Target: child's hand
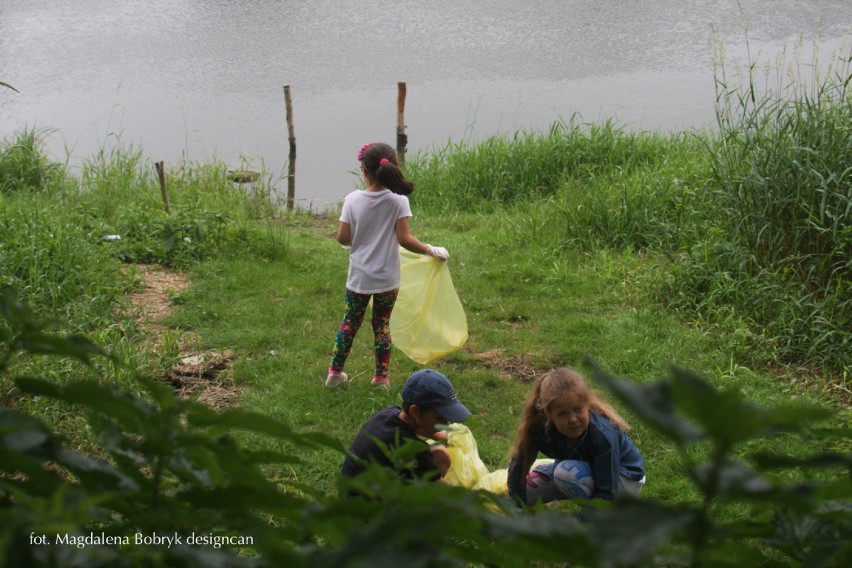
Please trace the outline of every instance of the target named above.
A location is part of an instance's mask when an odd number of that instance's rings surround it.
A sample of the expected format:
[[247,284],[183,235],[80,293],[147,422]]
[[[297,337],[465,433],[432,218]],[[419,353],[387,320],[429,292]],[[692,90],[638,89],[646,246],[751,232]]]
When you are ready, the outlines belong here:
[[427,255],[440,260],[446,260],[449,258],[449,254],[446,248],[442,247],[434,247],[431,245],[427,245],[427,249],[426,253]]
[[431,437],[433,439],[437,441],[444,441],[444,442],[448,441],[449,435],[447,431],[440,430],[435,432],[434,432]]
[[451,466],[452,460],[449,452],[443,445],[437,444],[430,449],[433,461],[439,470],[442,478],[447,474]]
[[448,441],[448,432],[444,431],[437,430],[429,431],[426,429],[421,427],[415,432],[419,436],[429,438],[436,441]]

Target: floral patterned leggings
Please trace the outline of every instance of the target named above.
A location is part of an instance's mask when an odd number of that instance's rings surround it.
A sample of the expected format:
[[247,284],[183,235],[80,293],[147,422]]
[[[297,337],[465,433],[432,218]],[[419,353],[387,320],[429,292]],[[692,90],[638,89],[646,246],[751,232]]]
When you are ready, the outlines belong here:
[[375,338],[375,354],[376,366],[375,377],[386,378],[391,350],[391,336],[389,328],[389,321],[398,293],[398,289],[374,294],[361,294],[346,289],[346,301],[347,309],[336,336],[332,361],[329,369],[336,372],[342,372],[356,335],[362,323],[371,297],[373,301],[372,315],[371,322]]

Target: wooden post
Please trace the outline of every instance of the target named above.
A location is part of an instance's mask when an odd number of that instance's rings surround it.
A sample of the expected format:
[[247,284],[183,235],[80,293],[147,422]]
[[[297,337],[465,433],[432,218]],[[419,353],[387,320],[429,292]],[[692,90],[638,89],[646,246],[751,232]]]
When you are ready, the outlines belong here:
[[407,142],[407,136],[405,133],[405,122],[404,118],[405,102],[407,91],[407,87],[405,82],[398,82],[398,86],[397,105],[398,109],[397,116],[397,131],[396,146],[399,162],[404,164]]
[[294,130],[292,104],[290,89],[289,85],[283,86],[284,92],[289,145],[289,156],[287,205],[289,210],[294,209],[295,193],[295,172],[296,150],[296,143]]
[[158,176],[161,192],[165,213],[169,213],[170,211],[169,200],[168,195],[165,175],[164,162],[160,161],[155,163],[155,168]]

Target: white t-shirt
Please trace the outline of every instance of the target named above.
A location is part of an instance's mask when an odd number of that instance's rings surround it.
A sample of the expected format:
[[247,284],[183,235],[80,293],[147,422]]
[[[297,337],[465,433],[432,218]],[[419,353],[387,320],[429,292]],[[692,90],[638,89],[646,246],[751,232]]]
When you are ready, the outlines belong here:
[[357,293],[366,294],[385,292],[398,288],[400,284],[400,268],[399,247],[394,226],[398,219],[412,216],[408,198],[394,193],[388,189],[376,192],[360,190],[348,194],[345,198],[341,215],[339,220],[350,225],[351,243],[347,288]]

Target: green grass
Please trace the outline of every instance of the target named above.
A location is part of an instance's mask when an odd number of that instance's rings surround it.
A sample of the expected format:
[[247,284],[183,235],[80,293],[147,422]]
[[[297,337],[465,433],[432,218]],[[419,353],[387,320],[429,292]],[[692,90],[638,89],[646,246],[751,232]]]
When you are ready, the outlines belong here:
[[60,164],[51,163],[41,150],[42,139],[51,132],[29,129],[18,133],[14,138],[4,140],[0,152],[0,194],[8,194],[23,191],[29,192],[47,189],[55,184],[62,176],[62,168]]
[[[161,354],[145,350],[145,337],[127,315],[130,292],[139,287],[141,281],[129,263],[155,263],[176,268],[193,266],[202,258],[250,255],[260,261],[269,261],[287,254],[288,229],[274,217],[276,209],[269,198],[269,180],[266,176],[248,190],[237,188],[228,180],[224,165],[178,164],[168,171],[170,211],[166,214],[152,164],[133,148],[100,153],[85,163],[79,178],[71,176],[60,164],[49,163],[42,150],[42,137],[48,133],[25,131],[0,145],[0,289],[8,289],[34,309],[38,318],[54,322],[53,329],[66,333],[83,333],[121,358],[125,365],[115,367],[106,361],[95,361],[92,368],[72,362],[26,357],[17,362],[17,373],[48,377],[61,384],[83,377],[107,376],[118,385],[133,392],[140,392],[133,376],[137,371],[158,376],[170,362]],[[21,405],[68,430],[74,442],[91,443],[76,417],[37,398],[19,400],[19,393],[4,381],[3,396],[6,404]]]
[[[505,467],[513,434],[529,385],[499,369],[514,360],[541,372],[558,365],[580,366],[583,355],[588,353],[604,368],[643,384],[665,376],[670,365],[693,369],[725,388],[741,388],[751,398],[769,404],[787,400],[791,394],[819,402],[819,398],[782,388],[776,376],[737,365],[723,340],[688,326],[637,292],[643,285],[636,280],[649,269],[652,258],[606,251],[570,257],[534,248],[527,252],[498,243],[504,216],[458,216],[415,225],[414,232],[451,250],[450,271],[467,314],[470,337],[463,349],[433,365],[449,376],[474,415],[470,423],[484,461],[492,469]],[[276,262],[260,263],[250,260],[212,260],[201,264],[195,272],[195,282],[173,317],[173,324],[199,332],[207,349],[236,348],[241,356],[232,376],[246,387],[242,405],[289,422],[300,430],[327,433],[346,445],[366,418],[387,404],[399,404],[402,381],[419,366],[396,351],[389,366],[393,387],[389,394],[368,385],[373,371],[372,338],[368,327],[359,332],[347,368],[353,384],[332,391],[322,386],[341,312],[347,261],[345,253],[330,236],[336,220],[329,218],[320,226],[294,230],[290,255]],[[649,473],[648,495],[665,501],[688,490],[674,451],[635,419],[635,437],[647,461]],[[342,454],[326,450],[305,455],[308,466],[278,473],[328,490],[334,485]],[[791,449],[803,450],[815,440],[791,439],[786,442]],[[495,350],[506,351],[482,361],[476,355]],[[520,219],[525,213],[505,212],[506,217]],[[471,227],[464,231],[453,230],[459,226]]]

